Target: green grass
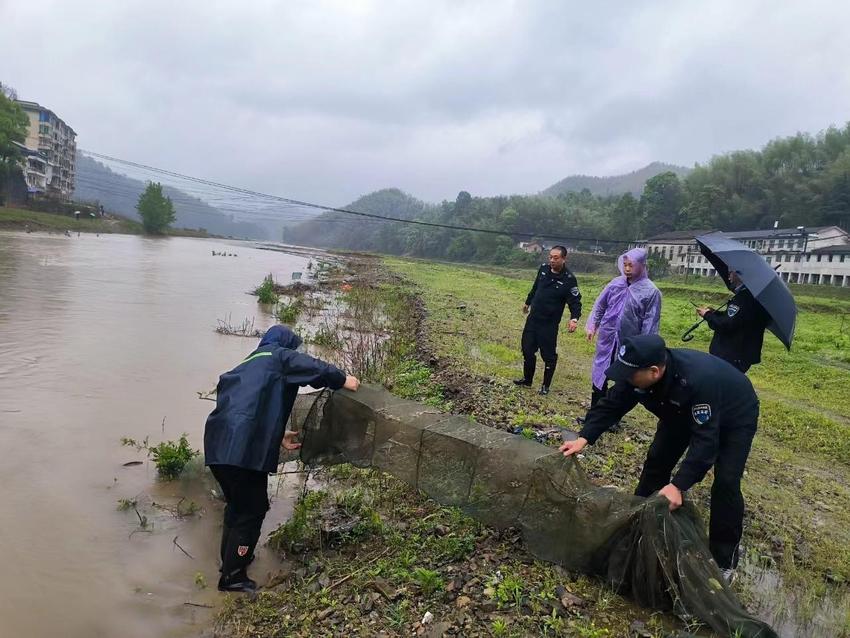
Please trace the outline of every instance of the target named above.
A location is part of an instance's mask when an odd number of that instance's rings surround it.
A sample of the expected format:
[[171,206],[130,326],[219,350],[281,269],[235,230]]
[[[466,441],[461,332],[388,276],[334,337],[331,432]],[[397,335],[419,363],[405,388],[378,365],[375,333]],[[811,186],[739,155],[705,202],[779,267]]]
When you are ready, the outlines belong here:
[[[14,208],[0,207],[0,229],[21,230],[28,228],[33,231],[63,232],[67,230],[73,233],[77,232],[111,234],[131,234],[136,235],[145,234],[141,223],[118,215],[111,215],[106,218],[82,217],[78,221],[74,217],[57,213],[50,213]],[[172,228],[168,230],[167,235],[174,236],[201,237],[211,237],[208,233],[202,230]]]
[[[650,611],[638,608],[593,579],[566,573],[550,564],[531,559],[511,534],[497,534],[454,508],[443,507],[396,479],[375,470],[362,470],[345,465],[324,469],[318,478],[326,485],[321,492],[310,492],[297,504],[291,520],[271,535],[271,546],[284,551],[296,568],[284,582],[253,597],[229,597],[218,615],[218,634],[241,638],[302,637],[322,635],[375,636],[383,631],[392,636],[414,635],[425,612],[432,611],[436,621],[448,621],[460,628],[465,616],[467,623],[458,635],[487,636],[491,627],[498,636],[626,636],[633,621],[644,623],[654,638],[669,634],[670,626]],[[300,551],[312,534],[322,506],[332,501],[361,514],[370,510],[385,522],[367,535],[353,538],[333,549]],[[558,614],[552,613],[561,586],[584,602],[581,606]],[[360,603],[377,589],[390,595],[374,597],[374,615],[361,612]],[[477,605],[491,600],[495,611],[478,617]],[[462,595],[473,599],[465,610],[456,603]],[[320,620],[327,614],[333,615],[335,630]],[[586,629],[597,633],[577,633]]]
[[[783,578],[810,591],[819,591],[826,581],[850,582],[850,385],[850,297],[845,290],[807,286],[791,286],[800,310],[795,341],[790,354],[773,335],[766,333],[762,364],[753,367],[749,375],[761,399],[761,419],[743,486],[748,505],[746,542],[753,554],[766,555],[776,538],[785,538],[785,557],[776,560]],[[578,333],[559,335],[559,363],[551,395],[544,397],[511,387],[509,380],[521,374],[520,336],[524,320],[521,308],[533,278],[533,270],[482,269],[386,257],[383,263],[412,283],[425,303],[431,346],[444,363],[501,382],[498,401],[508,423],[525,427],[567,425],[585,412],[590,390],[589,372],[594,347],[583,335],[583,321],[609,276],[577,274],[584,302],[584,317]],[[627,425],[620,433],[609,433],[585,455],[584,467],[598,480],[633,488],[655,426],[655,419],[640,407],[627,417]],[[664,296],[661,332],[670,346],[707,350],[712,333],[703,325],[688,345],[679,338],[697,319],[691,302],[718,305],[730,295],[718,280],[690,279],[687,283],[680,279],[657,281]],[[710,479],[695,488],[692,496],[707,510]],[[472,407],[473,415],[484,423],[495,413],[491,404]]]
[[110,219],[84,218],[77,220],[69,216],[20,209],[0,207],[0,228],[7,228],[24,230],[27,225],[34,231],[44,230],[62,232],[69,229],[71,232],[143,234],[142,223],[123,218]]

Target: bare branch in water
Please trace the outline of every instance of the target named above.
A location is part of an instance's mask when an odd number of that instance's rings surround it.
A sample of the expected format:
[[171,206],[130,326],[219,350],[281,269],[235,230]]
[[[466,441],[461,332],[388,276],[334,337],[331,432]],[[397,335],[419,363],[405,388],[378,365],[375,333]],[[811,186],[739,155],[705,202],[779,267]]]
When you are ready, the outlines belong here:
[[241,324],[235,325],[232,322],[231,315],[229,314],[225,319],[217,319],[218,326],[215,329],[216,333],[233,336],[239,336],[253,338],[258,338],[262,336],[263,332],[254,327],[254,318],[248,319],[244,319]]
[[179,535],[175,536],[172,542],[178,548],[188,557],[194,560],[194,557],[190,554],[178,543],[177,542]]

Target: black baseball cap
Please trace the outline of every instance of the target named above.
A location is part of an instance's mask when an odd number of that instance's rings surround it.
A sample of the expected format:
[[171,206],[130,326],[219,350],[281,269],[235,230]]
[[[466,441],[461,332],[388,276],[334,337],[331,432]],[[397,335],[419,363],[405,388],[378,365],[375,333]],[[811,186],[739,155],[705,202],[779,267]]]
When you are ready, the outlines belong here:
[[653,335],[640,335],[626,339],[618,349],[614,361],[605,372],[605,376],[616,382],[626,381],[635,371],[664,363],[666,359],[666,344],[660,336],[652,334]]

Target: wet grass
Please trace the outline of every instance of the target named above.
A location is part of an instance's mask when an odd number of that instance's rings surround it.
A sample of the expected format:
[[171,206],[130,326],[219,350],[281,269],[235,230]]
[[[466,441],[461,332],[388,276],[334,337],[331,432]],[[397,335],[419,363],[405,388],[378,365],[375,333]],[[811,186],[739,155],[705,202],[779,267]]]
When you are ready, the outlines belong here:
[[[456,636],[626,636],[636,621],[648,637],[661,638],[675,622],[663,615],[640,609],[599,582],[534,559],[524,551],[517,531],[494,532],[453,508],[443,507],[391,476],[342,464],[320,472],[321,491],[306,492],[291,517],[270,536],[270,546],[285,554],[285,575],[254,599],[230,598],[220,613],[215,635],[243,637],[337,635],[368,636],[400,636],[420,634],[427,628],[420,622],[429,611],[435,624],[448,623]],[[347,291],[342,298],[353,296],[352,308],[373,308],[390,336],[381,343],[383,353],[364,378],[387,385],[397,395],[448,410],[454,407],[447,391],[418,352],[415,330],[418,318],[413,288],[401,281],[383,282]],[[361,528],[331,548],[321,543],[322,518],[332,505],[360,518]],[[507,350],[489,350],[494,359],[507,359]]]
[[28,226],[32,231],[44,231],[63,232],[67,230],[72,232],[142,234],[143,230],[141,223],[123,218],[110,219],[90,218],[83,218],[77,220],[70,216],[11,208],[0,207],[0,228],[23,230]]
[[[327,487],[302,498],[291,520],[273,534],[278,546],[297,551],[287,553],[287,576],[276,586],[262,590],[256,598],[230,597],[219,615],[216,635],[233,637],[342,635],[349,636],[401,636],[421,634],[426,627],[420,623],[427,612],[433,616],[432,625],[452,626],[454,636],[628,636],[633,623],[639,623],[649,637],[662,638],[672,626],[660,615],[638,609],[594,581],[531,558],[522,548],[516,532],[496,533],[455,509],[440,506],[396,479],[376,471],[342,465],[323,471],[319,478]],[[316,536],[313,530],[330,502],[343,506],[369,522],[368,530],[335,546],[305,552],[297,549]]]
[[[67,230],[73,233],[129,234],[136,235],[144,234],[144,229],[140,222],[120,216],[111,214],[105,218],[82,217],[78,220],[71,216],[55,213],[50,213],[13,208],[0,207],[0,229],[17,230],[24,231],[28,226],[31,231],[43,231],[63,233]],[[200,230],[180,228],[170,228],[166,234],[170,236],[201,237],[211,237],[207,232]]]
[[[785,584],[812,598],[827,593],[841,600],[848,596],[843,584],[850,582],[850,395],[850,299],[844,290],[793,287],[800,311],[793,351],[789,354],[773,335],[766,335],[762,364],[754,367],[749,375],[761,398],[762,416],[743,487],[748,504],[745,539],[748,555],[779,570]],[[563,425],[584,414],[589,398],[589,373],[593,347],[580,331],[569,336],[564,330],[559,337],[559,364],[551,394],[547,397],[512,387],[508,380],[521,374],[519,339],[524,319],[521,308],[534,271],[481,271],[473,268],[387,258],[385,264],[414,284],[425,305],[431,345],[444,364],[494,380],[500,391],[488,394],[488,404],[472,402],[467,408],[482,422],[497,425]],[[631,489],[635,484],[656,420],[640,407],[626,418],[626,428],[607,435],[585,455],[584,467],[600,481]],[[664,296],[661,332],[671,347],[683,346],[678,337],[697,319],[691,302],[718,305],[729,295],[716,280],[658,282]],[[578,274],[586,315],[608,277]],[[703,326],[688,347],[706,350],[712,333]],[[709,479],[693,490],[693,497],[707,510]]]

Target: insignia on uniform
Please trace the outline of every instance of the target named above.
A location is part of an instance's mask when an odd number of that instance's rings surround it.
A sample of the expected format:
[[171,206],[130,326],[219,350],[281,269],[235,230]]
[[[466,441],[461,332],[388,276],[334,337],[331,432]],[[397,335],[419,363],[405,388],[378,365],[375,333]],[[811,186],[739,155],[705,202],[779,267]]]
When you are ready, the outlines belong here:
[[733,317],[738,313],[739,309],[740,309],[738,305],[734,304],[729,304],[727,308],[727,313],[729,317]]
[[240,545],[237,549],[237,553],[239,557],[243,557],[247,555],[249,548],[249,547],[244,545]]
[[572,295],[574,296],[578,296],[579,294],[579,288],[577,287],[573,287],[571,290]]
[[692,407],[692,415],[696,424],[703,425],[709,421],[712,414],[710,404],[697,404]]
[[621,345],[621,346],[619,349],[619,355],[620,357],[624,356],[626,351],[626,347],[625,345]]

